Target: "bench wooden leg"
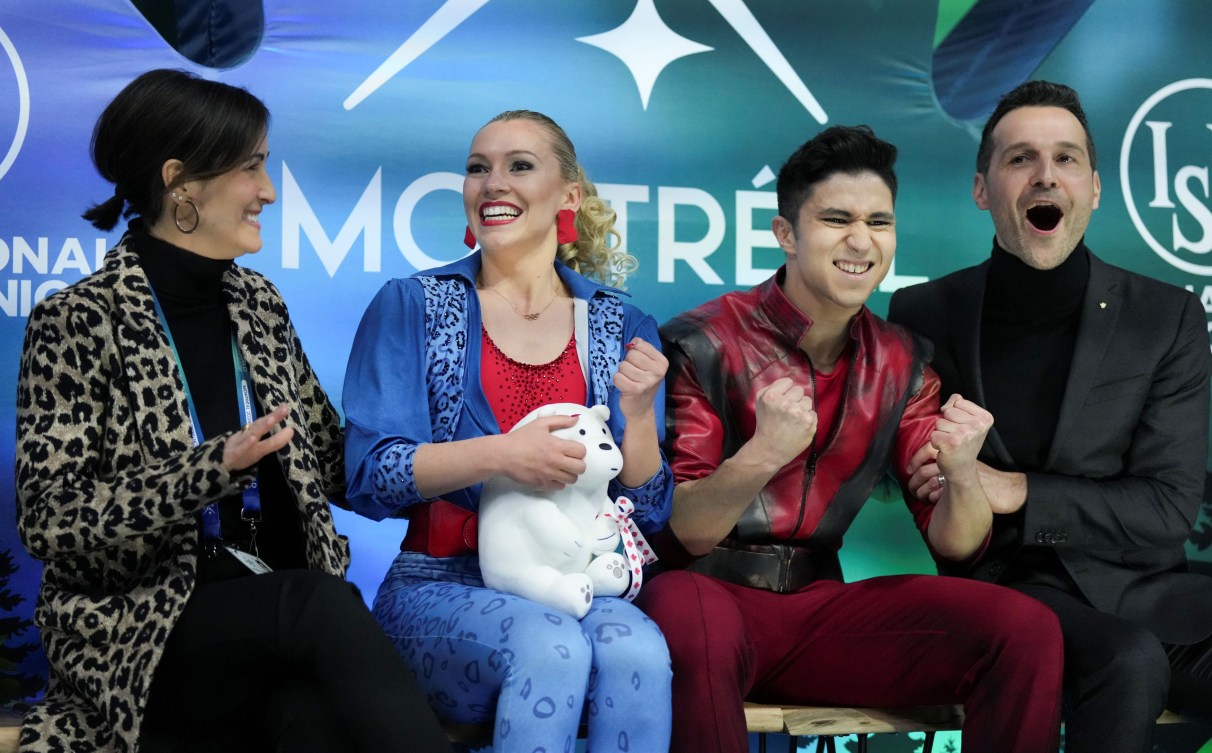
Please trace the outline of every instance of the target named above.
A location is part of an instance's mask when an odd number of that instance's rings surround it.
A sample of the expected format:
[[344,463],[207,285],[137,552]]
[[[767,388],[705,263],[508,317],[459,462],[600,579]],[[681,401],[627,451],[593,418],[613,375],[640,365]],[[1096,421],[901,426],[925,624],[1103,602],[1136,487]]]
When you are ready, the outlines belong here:
[[924,744],[922,753],[932,753],[936,733],[933,731],[927,731],[925,734]]

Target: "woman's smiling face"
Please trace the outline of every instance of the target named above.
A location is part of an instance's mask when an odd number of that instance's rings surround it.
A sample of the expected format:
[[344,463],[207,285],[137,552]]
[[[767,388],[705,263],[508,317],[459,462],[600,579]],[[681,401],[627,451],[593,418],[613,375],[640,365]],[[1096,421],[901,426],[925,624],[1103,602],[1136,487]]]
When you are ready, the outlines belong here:
[[556,247],[556,213],[562,209],[578,209],[581,197],[579,184],[564,179],[549,137],[541,125],[526,119],[494,121],[482,128],[474,138],[467,161],[463,190],[464,205],[469,226],[486,253],[513,247],[524,249],[550,248],[554,255]]
[[[207,257],[232,259],[242,255],[259,251],[262,245],[260,214],[264,206],[276,201],[276,190],[266,170],[268,151],[267,139],[263,138],[250,156],[235,168],[208,180],[186,182],[176,193],[191,200],[197,208],[199,222],[192,233],[173,238],[173,242],[191,251]],[[193,212],[185,203],[175,209],[184,225],[188,227]],[[167,211],[175,211],[170,205]]]

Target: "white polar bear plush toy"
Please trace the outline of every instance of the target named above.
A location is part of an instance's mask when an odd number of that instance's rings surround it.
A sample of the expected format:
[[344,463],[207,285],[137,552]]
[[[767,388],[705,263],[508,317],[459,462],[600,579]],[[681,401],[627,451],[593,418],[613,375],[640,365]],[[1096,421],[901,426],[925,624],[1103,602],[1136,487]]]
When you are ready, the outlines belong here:
[[[573,403],[556,403],[540,407],[515,424],[514,431],[539,417],[557,415],[578,416],[575,426],[553,432],[555,436],[580,442],[586,447],[585,469],[576,482],[557,491],[543,491],[527,488],[502,475],[484,482],[480,500],[478,529],[479,560],[484,582],[488,587],[513,593],[580,618],[586,614],[593,596],[620,596],[631,590],[633,573],[638,576],[639,566],[629,567],[628,559],[615,551],[620,539],[620,516],[608,493],[608,484],[622,469],[622,456],[606,423],[611,411],[605,406],[588,407]],[[624,527],[634,528],[634,523],[624,520]]]

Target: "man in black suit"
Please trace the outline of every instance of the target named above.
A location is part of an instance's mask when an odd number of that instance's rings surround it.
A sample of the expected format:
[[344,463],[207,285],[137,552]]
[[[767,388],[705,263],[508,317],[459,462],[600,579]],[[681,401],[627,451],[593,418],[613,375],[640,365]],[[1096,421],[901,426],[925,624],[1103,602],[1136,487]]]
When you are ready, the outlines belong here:
[[[891,300],[888,320],[904,324],[932,340],[943,394],[960,393],[993,413],[996,422],[981,451],[981,479],[996,516],[990,542],[982,555],[939,570],[1007,585],[1036,597],[1058,613],[1064,634],[1068,753],[1150,752],[1154,718],[1166,707],[1212,722],[1212,578],[1189,573],[1184,548],[1202,501],[1208,442],[1210,356],[1204,309],[1192,293],[1103,263],[1082,243],[1100,192],[1095,150],[1078,97],[1070,87],[1034,80],[1005,95],[984,127],[972,194],[978,207],[991,213],[996,233],[991,259],[937,280],[898,291]],[[932,463],[919,469],[909,487],[920,497],[936,496],[944,481]]]

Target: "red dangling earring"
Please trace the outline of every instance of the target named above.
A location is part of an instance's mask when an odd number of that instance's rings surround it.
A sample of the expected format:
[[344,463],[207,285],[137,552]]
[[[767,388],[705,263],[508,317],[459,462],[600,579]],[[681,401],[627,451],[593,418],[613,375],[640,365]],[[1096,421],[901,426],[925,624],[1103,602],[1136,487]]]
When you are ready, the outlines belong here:
[[474,250],[476,246],[477,241],[469,225],[467,226],[463,242],[468,248]]
[[560,245],[577,242],[579,236],[575,223],[575,212],[570,209],[562,209],[557,212],[557,241]]

